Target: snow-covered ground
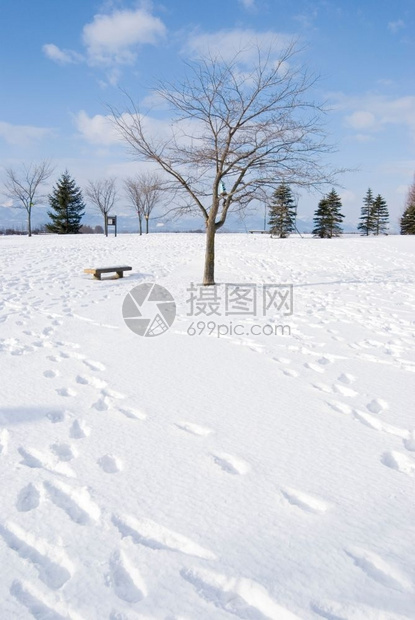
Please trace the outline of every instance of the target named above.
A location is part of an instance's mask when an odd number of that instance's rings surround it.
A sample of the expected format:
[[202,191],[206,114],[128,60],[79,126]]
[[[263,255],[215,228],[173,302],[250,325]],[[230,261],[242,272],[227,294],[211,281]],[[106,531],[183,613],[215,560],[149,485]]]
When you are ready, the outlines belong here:
[[[274,240],[260,235],[218,235],[216,305],[211,301],[203,307],[197,286],[202,272],[204,235],[0,237],[0,620],[23,619],[111,620],[300,619],[394,620],[415,617],[415,353],[414,353],[415,237]],[[170,330],[156,338],[136,335],[123,322],[123,300],[136,285],[154,282],[168,288],[177,303],[177,317]],[[257,284],[257,316],[225,315],[225,284]],[[285,316],[286,308],[262,311],[262,285],[293,284],[293,314]],[[100,282],[83,273],[83,268],[127,264],[133,267],[123,280],[105,279]],[[191,296],[199,295],[191,316]]]

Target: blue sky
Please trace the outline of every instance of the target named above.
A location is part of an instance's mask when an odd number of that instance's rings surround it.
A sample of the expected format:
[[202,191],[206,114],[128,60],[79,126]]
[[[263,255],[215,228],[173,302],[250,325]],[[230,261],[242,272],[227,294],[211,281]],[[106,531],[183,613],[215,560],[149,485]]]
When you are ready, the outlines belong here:
[[[50,159],[55,167],[52,183],[67,169],[81,187],[90,179],[115,176],[120,180],[141,168],[117,142],[106,120],[108,105],[124,107],[123,88],[139,101],[149,96],[151,87],[158,79],[179,77],[185,60],[193,57],[207,42],[220,52],[257,37],[264,42],[272,35],[284,39],[296,38],[304,49],[301,60],[321,77],[315,89],[316,98],[327,101],[330,109],[326,119],[330,140],[338,148],[331,158],[333,165],[356,170],[342,175],[340,189],[346,221],[352,227],[358,220],[363,197],[368,187],[386,198],[391,216],[391,229],[397,229],[407,190],[415,171],[415,4],[413,0],[295,0],[228,0],[143,2],[74,0],[71,4],[59,0],[2,0],[0,7],[2,34],[0,41],[0,173],[4,179],[4,167]],[[10,208],[6,197],[0,196],[0,226],[25,220],[23,213]],[[320,198],[314,194],[301,194],[298,207],[299,218],[310,219]],[[264,219],[261,211],[247,219],[247,227],[259,227]],[[129,213],[120,192],[118,214]],[[37,206],[37,221],[46,221],[45,210]]]

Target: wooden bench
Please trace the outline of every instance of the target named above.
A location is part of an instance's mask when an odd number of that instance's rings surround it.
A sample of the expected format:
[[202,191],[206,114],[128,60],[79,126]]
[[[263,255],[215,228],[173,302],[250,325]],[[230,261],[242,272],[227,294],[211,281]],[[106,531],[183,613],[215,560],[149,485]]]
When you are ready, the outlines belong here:
[[113,266],[115,267],[93,268],[84,269],[84,273],[89,273],[93,274],[94,278],[101,280],[101,275],[107,273],[116,273],[116,278],[122,278],[125,271],[133,270],[131,266]]

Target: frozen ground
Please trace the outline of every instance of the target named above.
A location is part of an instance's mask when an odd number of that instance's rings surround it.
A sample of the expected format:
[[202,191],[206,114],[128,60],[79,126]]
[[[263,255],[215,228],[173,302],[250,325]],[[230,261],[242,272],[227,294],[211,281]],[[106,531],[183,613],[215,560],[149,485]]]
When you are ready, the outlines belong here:
[[[171,620],[273,619],[388,620],[415,618],[415,454],[414,385],[415,238],[292,239],[275,241],[260,235],[219,235],[217,274],[221,296],[227,283],[293,284],[294,312],[288,317],[281,311],[249,318],[218,315],[190,317],[189,284],[201,281],[204,236],[175,234],[105,238],[99,236],[0,238],[1,289],[0,340],[1,391],[0,396],[0,619]],[[136,335],[126,327],[120,310],[130,289],[144,282],[156,282],[166,287],[176,299],[178,316],[169,331],[153,339]],[[245,334],[216,337],[216,333],[190,336],[192,322],[241,323]],[[83,268],[128,263],[134,268],[123,280],[94,281]],[[288,324],[292,334],[252,335],[252,326]]]

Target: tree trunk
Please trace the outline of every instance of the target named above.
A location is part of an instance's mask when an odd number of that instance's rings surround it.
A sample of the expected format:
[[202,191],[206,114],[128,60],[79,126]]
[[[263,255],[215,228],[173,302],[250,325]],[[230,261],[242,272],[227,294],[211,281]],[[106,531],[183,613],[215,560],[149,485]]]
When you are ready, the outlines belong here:
[[140,216],[139,221],[139,234],[141,237],[142,233],[142,220]]
[[146,234],[148,234],[149,230],[149,217],[147,216],[145,217],[146,221]]
[[31,218],[31,210],[28,210],[28,236],[31,237],[32,235]]
[[215,283],[214,277],[215,257],[215,235],[216,233],[215,220],[207,221],[206,228],[206,237],[205,260],[203,283],[204,286],[214,285]]
[[108,230],[107,217],[105,213],[104,218],[104,228],[105,236],[108,237]]

